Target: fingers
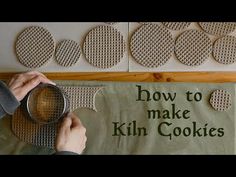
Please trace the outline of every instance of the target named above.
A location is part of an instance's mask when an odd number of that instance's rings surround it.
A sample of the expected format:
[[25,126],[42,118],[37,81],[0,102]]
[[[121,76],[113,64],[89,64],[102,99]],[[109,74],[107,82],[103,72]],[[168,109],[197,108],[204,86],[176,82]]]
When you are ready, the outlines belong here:
[[61,125],[61,131],[64,132],[68,131],[69,130],[70,132],[70,128],[72,124],[72,121],[70,117],[65,117]]
[[[41,83],[45,83],[52,84],[52,82],[46,78],[45,78],[41,76],[36,76],[34,77],[30,80],[25,83],[22,87],[22,92],[27,94],[28,92],[34,88],[39,84]],[[27,77],[31,77],[33,76],[29,76]]]
[[24,86],[24,83],[34,78],[36,76],[30,75],[18,74],[14,76],[11,80],[8,85],[12,88],[17,88],[22,86],[23,84]]
[[49,84],[57,85],[55,83],[51,81],[43,74],[37,71],[32,71],[24,73],[27,75],[36,75],[34,76],[38,75],[36,76],[42,76],[43,77],[47,80],[49,80],[47,81],[51,83]]
[[27,93],[37,86],[41,81],[40,82],[39,76],[35,76],[34,78],[30,80],[21,87],[21,91],[22,95],[27,95]]
[[55,146],[57,150],[60,150],[61,146],[63,147],[66,142],[68,141],[68,137],[70,134],[70,129],[72,121],[71,120],[69,117],[65,117],[63,121],[60,126],[60,128],[57,135],[56,140]]
[[25,75],[29,77],[32,76],[30,77],[35,76],[40,76],[40,77],[42,83],[46,83],[54,85],[57,85],[55,83],[50,80],[44,75],[41,73],[37,71],[31,71],[24,74]]
[[71,117],[72,121],[72,128],[77,127],[83,126],[80,120],[75,114],[71,113],[68,115]]
[[70,118],[66,117],[66,119],[65,117],[60,127],[60,131],[59,129],[58,135],[60,138],[61,139],[68,137],[66,136],[69,135],[70,131],[70,129],[72,122]]
[[20,74],[15,75],[10,81],[8,85],[11,86],[13,83],[15,88],[20,87],[20,86],[25,84],[25,83],[30,81],[32,79],[37,76],[40,76],[40,79],[42,83],[46,83],[54,85],[56,85],[55,83],[50,80],[44,75],[41,73],[37,71],[31,71],[29,72],[28,72]]

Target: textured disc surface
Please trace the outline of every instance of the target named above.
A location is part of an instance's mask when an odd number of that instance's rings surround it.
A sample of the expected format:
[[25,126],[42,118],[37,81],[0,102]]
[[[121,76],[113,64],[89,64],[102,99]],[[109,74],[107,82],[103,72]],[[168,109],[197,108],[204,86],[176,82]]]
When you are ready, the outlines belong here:
[[[30,144],[32,144],[38,146],[46,146],[44,147],[54,148],[55,144],[55,140],[58,129],[60,125],[60,119],[58,123],[44,124],[40,124],[34,121],[30,118],[28,116],[25,112],[25,108],[21,105],[16,111],[13,116],[12,121],[12,130],[17,137],[21,140]],[[70,111],[74,111],[78,108],[87,108],[96,111],[95,102],[95,98],[96,94],[99,90],[103,88],[104,87],[98,86],[67,86],[59,85],[60,88],[64,91],[67,96],[69,100]],[[47,108],[44,108],[44,111],[47,111]]]
[[29,68],[38,68],[44,65],[49,62],[49,61],[53,56],[55,48],[55,43],[52,34],[46,29],[42,27],[36,26],[32,26],[27,28],[18,36],[16,43],[15,50],[16,48],[16,54],[20,62],[21,63],[25,66]]
[[131,54],[138,63],[146,67],[158,67],[164,65],[170,58],[173,52],[174,48],[174,41],[171,35],[171,34],[167,29],[160,25],[156,24],[146,24],[144,25],[143,25],[135,31],[131,38],[130,45]]
[[69,67],[75,65],[78,61],[80,57],[81,53],[80,45],[76,42],[72,40],[62,40],[57,46],[55,54],[55,58],[58,64],[62,65],[60,66]]
[[213,56],[216,61],[222,64],[230,64],[235,63],[236,59],[236,37],[232,36],[225,36],[223,37],[218,39],[214,42],[213,49]]
[[213,108],[218,111],[225,111],[231,107],[232,103],[231,96],[227,91],[223,90],[218,90],[214,91],[211,95],[210,99],[210,103]]
[[192,22],[162,22],[163,25],[169,29],[174,30],[182,30],[188,27],[191,23]]
[[200,27],[207,33],[218,36],[223,36],[228,34],[234,31],[236,27],[236,23],[234,22],[199,22]]
[[106,68],[110,68],[118,64],[124,56],[126,46],[125,43],[124,38],[120,32],[116,29],[111,26],[99,26],[94,28],[87,34],[83,46],[83,51],[88,62],[92,65],[96,67],[105,69]]
[[182,63],[189,66],[197,66],[203,64],[209,56],[212,50],[212,43],[208,36],[203,33],[202,31],[196,30],[188,30],[180,34],[180,35],[176,40],[175,49],[175,53],[178,60]]

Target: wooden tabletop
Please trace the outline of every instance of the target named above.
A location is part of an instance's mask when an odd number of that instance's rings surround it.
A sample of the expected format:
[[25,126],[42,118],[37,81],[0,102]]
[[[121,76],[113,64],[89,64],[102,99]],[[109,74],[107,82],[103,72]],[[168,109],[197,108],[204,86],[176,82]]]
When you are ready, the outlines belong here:
[[[212,82],[218,83],[227,82],[236,82],[236,72],[173,72],[151,73],[147,73],[141,72],[137,73],[129,72],[105,72],[107,73],[102,72],[84,73],[79,72],[77,73],[44,73],[49,79],[54,80],[88,80],[107,81],[111,81],[134,82]],[[0,73],[0,79],[3,80],[7,80],[11,78],[15,73]]]

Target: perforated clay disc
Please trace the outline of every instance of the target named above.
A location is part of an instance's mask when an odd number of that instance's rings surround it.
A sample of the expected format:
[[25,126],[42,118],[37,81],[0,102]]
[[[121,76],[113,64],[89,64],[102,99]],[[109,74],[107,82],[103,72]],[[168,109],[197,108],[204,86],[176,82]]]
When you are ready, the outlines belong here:
[[223,36],[228,34],[234,31],[236,27],[236,23],[234,22],[199,22],[200,27],[207,33],[218,36]]
[[214,91],[211,95],[210,99],[210,103],[213,108],[218,111],[225,111],[231,107],[232,103],[231,98],[231,96],[227,91],[223,90],[218,90]]
[[162,22],[163,25],[169,29],[174,30],[182,30],[188,27],[191,23],[192,22]]
[[29,68],[38,68],[44,65],[49,62],[49,61],[53,56],[55,48],[55,43],[53,37],[50,32],[46,29],[42,27],[36,26],[32,26],[27,28],[18,36],[15,47],[16,51],[16,54],[20,62],[21,63],[25,66]]
[[[21,105],[16,111],[13,116],[12,121],[12,130],[17,137],[21,140],[28,143],[33,144],[37,146],[43,146],[51,148],[54,148],[54,146],[56,135],[60,125],[61,119],[57,123],[45,124],[40,124],[36,122],[27,116],[23,106]],[[104,87],[98,86],[68,86],[60,85],[59,87],[63,90],[68,97],[70,104],[69,104],[71,112],[80,107],[87,108],[96,111],[95,102],[95,96],[98,91]]]
[[138,63],[146,67],[158,67],[164,65],[170,58],[173,52],[174,48],[174,41],[172,37],[170,32],[167,29],[160,25],[156,24],[146,24],[144,25],[143,25],[135,31],[131,38],[130,45],[131,54]]
[[236,60],[236,37],[232,36],[227,36],[220,38],[215,41],[213,47],[213,56],[216,61],[222,64],[231,64],[235,62]]
[[212,50],[212,43],[208,36],[201,31],[197,30],[188,30],[184,32],[176,39],[175,52],[177,59],[182,63],[189,66],[197,66],[203,64],[209,56]]
[[75,65],[78,61],[80,57],[81,53],[80,45],[76,42],[72,40],[62,40],[57,46],[55,54],[55,58],[58,64],[62,65],[60,66],[69,67]]
[[83,46],[83,51],[88,62],[92,65],[96,67],[105,69],[106,68],[110,68],[116,65],[120,62],[124,55],[125,49],[126,47],[124,39],[121,33],[117,30],[111,26],[99,26],[94,28],[87,34]]

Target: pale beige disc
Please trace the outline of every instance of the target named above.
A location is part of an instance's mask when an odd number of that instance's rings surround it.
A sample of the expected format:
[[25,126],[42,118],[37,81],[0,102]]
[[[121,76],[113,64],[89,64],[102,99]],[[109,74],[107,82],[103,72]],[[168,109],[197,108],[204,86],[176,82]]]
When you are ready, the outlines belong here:
[[33,26],[26,28],[18,37],[15,46],[16,54],[20,62],[21,63],[25,66],[29,68],[38,68],[48,63],[49,61],[53,56],[55,48],[55,43],[52,34],[46,29],[42,27],[38,26]]
[[83,51],[88,62],[92,65],[96,67],[105,69],[106,68],[110,68],[118,64],[124,56],[126,46],[123,35],[116,29],[111,26],[98,26],[94,28],[87,34],[87,35],[84,41],[83,46]]
[[210,103],[213,108],[218,111],[224,111],[228,110],[231,106],[232,105],[232,101],[231,94],[229,93],[225,90],[218,90],[214,91],[211,95],[210,99]]
[[57,46],[55,54],[55,58],[58,64],[62,65],[60,66],[69,67],[75,65],[78,61],[80,57],[81,53],[80,45],[76,42],[72,40],[62,40]]
[[162,22],[163,25],[169,29],[174,30],[182,30],[188,28],[190,26],[191,22]]
[[225,36],[223,37],[218,39],[214,42],[213,49],[213,56],[216,61],[222,64],[230,64],[235,63],[236,59],[236,37],[232,36]]
[[187,30],[178,36],[176,40],[175,47],[175,53],[178,60],[182,63],[189,66],[198,66],[204,63],[210,55],[212,50],[212,43],[210,39],[204,32],[197,30]]
[[167,29],[160,25],[156,24],[144,24],[139,28],[135,31],[131,38],[130,45],[131,54],[137,62],[138,63],[146,67],[158,67],[164,65],[170,58],[174,50],[174,41],[171,34]]
[[223,36],[228,34],[234,31],[236,27],[236,23],[234,22],[199,22],[200,27],[207,33],[218,36]]

